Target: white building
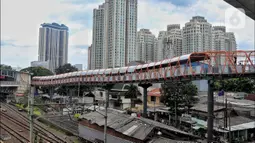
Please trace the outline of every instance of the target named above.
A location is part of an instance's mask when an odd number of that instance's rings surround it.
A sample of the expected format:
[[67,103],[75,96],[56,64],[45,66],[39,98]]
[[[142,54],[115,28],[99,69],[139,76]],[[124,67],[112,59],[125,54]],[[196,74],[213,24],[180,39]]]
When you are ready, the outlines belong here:
[[32,61],[31,63],[31,67],[42,67],[48,69],[49,69],[49,61]]
[[164,39],[165,39],[167,35],[167,31],[160,31],[158,35],[158,37],[156,43],[156,48],[154,50],[154,61],[159,61],[164,59],[163,55],[164,49]]
[[88,58],[87,69],[90,70],[91,68],[91,64],[92,62],[91,57],[91,53],[92,45],[88,47]]
[[109,68],[125,66],[128,63],[135,60],[136,41],[137,25],[137,0],[105,0],[105,3],[101,4],[98,9],[94,9],[93,18],[93,39],[91,53],[91,69]]
[[83,70],[83,65],[81,64],[75,64],[74,67],[76,67],[78,70],[79,71]]
[[137,45],[136,52],[136,60],[139,61],[150,62],[154,61],[154,48],[156,48],[154,42],[155,44],[155,35],[152,34],[149,29],[140,29],[140,30],[137,34],[137,40],[136,47]]
[[228,37],[228,42],[229,42],[226,47],[228,48],[225,50],[232,51],[236,51],[237,49],[237,45],[235,36],[233,32],[226,32],[226,37]]
[[40,27],[39,32],[39,48],[38,52],[39,58],[38,56],[38,61],[49,61],[49,68],[53,73],[55,69],[62,65],[66,64],[68,60],[68,27],[63,24],[60,25],[56,23],[48,24],[50,23],[45,23],[40,25],[43,27]]
[[183,28],[183,35],[182,52],[183,56],[185,54],[193,53],[191,52],[196,52],[209,51],[213,49],[212,34],[212,25],[209,23],[207,21],[204,17],[199,16],[195,16],[188,22],[187,22]]
[[105,27],[104,29],[105,23],[104,19],[105,15],[105,4],[101,4],[103,5],[99,5],[98,9],[94,9],[93,12],[93,36],[92,45],[90,50],[91,56],[90,54],[91,60],[91,69],[98,69],[103,68],[105,52],[106,52],[104,48],[104,33]]
[[[213,32],[212,36],[213,40],[213,49],[211,50],[222,51],[235,51],[236,49],[236,42],[235,38],[234,33],[228,32],[226,32],[226,27],[224,26],[214,26],[213,28]],[[224,56],[218,56],[215,60],[217,65],[224,65],[226,60],[226,57]]]
[[163,56],[165,58],[172,58],[177,56],[181,56],[182,54],[182,30],[180,28],[180,24],[172,24],[167,26],[167,35],[164,41],[164,45]]

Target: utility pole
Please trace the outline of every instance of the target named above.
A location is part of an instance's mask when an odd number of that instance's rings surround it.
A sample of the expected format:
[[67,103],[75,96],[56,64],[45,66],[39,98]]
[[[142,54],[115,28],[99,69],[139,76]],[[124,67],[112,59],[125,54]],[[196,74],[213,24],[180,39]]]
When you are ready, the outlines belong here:
[[[228,119],[229,119],[229,124],[228,122],[229,126],[229,142],[231,143],[232,142],[231,131],[231,130],[230,117],[230,115]],[[229,103],[229,108],[230,106],[230,101]]]
[[155,106],[156,98],[154,101],[154,121],[158,120],[157,119],[157,114],[155,110]]
[[107,111],[109,103],[109,91],[112,89],[113,85],[114,84],[109,84],[105,85],[104,89],[106,90],[105,105],[105,112],[104,119],[105,117],[104,132],[104,143],[107,143],[107,120],[108,116],[107,115]]
[[[227,124],[228,120],[227,122],[228,116],[228,111],[227,102],[227,98],[226,96],[225,100],[224,104],[225,102],[225,108],[224,121],[224,128],[227,129],[228,123]],[[225,134],[225,139],[227,139],[227,134]]]
[[208,82],[208,95],[207,99],[208,107],[207,107],[208,112],[207,129],[207,143],[212,143],[213,141],[213,127],[214,113],[213,115],[214,107],[214,93],[213,95],[214,87],[214,83],[213,79],[209,79]]
[[30,142],[33,143],[33,111],[34,101],[34,97],[35,87],[32,87],[31,85],[30,89],[29,104],[29,110],[30,108],[29,113],[29,120],[30,124],[29,122],[30,126],[30,133],[29,131],[30,135]]
[[107,112],[109,97],[109,92],[107,88],[106,92],[106,96],[105,109],[105,117],[104,115],[105,120],[104,131],[104,143],[107,143]]

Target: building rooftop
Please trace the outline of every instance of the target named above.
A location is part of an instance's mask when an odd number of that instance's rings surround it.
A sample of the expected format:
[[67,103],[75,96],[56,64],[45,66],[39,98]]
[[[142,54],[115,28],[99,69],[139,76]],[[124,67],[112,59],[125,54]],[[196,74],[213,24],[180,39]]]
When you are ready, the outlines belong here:
[[[209,105],[205,104],[198,104],[194,106],[190,109],[193,110],[194,110],[202,112],[206,112],[206,114],[208,110],[207,107]],[[216,106],[215,104],[214,108],[214,112],[225,109],[225,107],[223,106],[216,105],[218,106]]]
[[[141,140],[145,140],[150,133],[155,129],[158,128],[179,134],[190,137],[196,137],[191,134],[185,132],[175,128],[171,126],[168,126],[159,122],[144,118],[139,118],[124,114],[118,113],[114,111],[109,109],[107,114],[108,114],[107,126],[112,129],[125,135]],[[105,121],[104,116],[103,117],[105,110],[101,110],[96,112],[91,112],[80,117],[81,119],[85,119],[91,122],[89,123],[91,124],[96,124],[99,126],[104,126]]]
[[57,23],[44,23],[40,25],[43,27],[47,27],[61,30],[67,30],[68,32],[69,29],[66,25],[62,24],[61,25]]
[[[230,120],[230,125],[233,126],[239,125],[247,123],[253,122],[253,120],[242,116],[234,116],[236,117],[231,117]],[[224,124],[224,118],[221,119],[213,121],[215,122],[215,125],[220,126],[222,126],[223,128]]]
[[241,8],[245,10],[245,14],[251,18],[251,19],[255,20],[255,7],[254,9],[255,1],[253,0],[224,0],[224,1],[233,6],[236,8]]
[[159,137],[155,138],[148,143],[194,143],[196,142],[189,141],[185,141],[173,140],[166,138],[162,137]]
[[152,89],[152,90],[148,92],[148,96],[161,96],[160,89],[161,88],[155,88],[157,89]]

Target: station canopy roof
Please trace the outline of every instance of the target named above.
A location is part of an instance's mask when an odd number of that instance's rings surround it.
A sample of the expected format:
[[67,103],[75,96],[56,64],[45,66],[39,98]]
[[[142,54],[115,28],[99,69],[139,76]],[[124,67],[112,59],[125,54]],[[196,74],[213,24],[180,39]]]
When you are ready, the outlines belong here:
[[255,0],[223,0],[226,2],[236,8],[241,8],[245,10],[245,14],[252,19],[255,20],[255,9],[254,11],[255,7]]

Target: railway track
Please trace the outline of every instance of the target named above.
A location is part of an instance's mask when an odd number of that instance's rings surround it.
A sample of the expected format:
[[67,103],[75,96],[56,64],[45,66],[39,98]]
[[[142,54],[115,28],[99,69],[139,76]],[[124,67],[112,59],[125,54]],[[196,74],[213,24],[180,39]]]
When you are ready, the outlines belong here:
[[13,137],[15,138],[22,143],[26,143],[29,142],[29,139],[28,139],[22,135],[20,134],[22,133],[20,133],[6,125],[1,122],[0,121],[1,125],[2,130],[3,129]]
[[[38,123],[34,122],[34,127],[35,131],[36,131],[42,135],[48,138],[49,138],[51,139],[47,141],[54,143],[52,142],[57,143],[65,143],[65,140],[64,140],[59,137],[55,135],[51,132],[46,129],[40,125]],[[4,115],[6,115],[10,118],[11,118],[13,119],[9,119],[11,120],[15,122],[15,123],[20,122],[18,123],[23,125],[20,125],[29,130],[29,125],[27,124],[25,124],[30,122],[29,121],[28,117],[24,115],[16,109],[10,105],[5,104],[6,107],[10,110],[16,113],[18,114],[16,115],[20,115],[18,116],[24,120],[22,121],[24,121],[27,123],[21,122],[20,120],[16,119],[15,119],[6,114]],[[14,121],[15,120],[17,121]]]
[[[4,113],[2,114],[1,115],[1,116],[8,120],[10,122],[15,123],[15,125],[17,125],[25,129],[29,132],[29,128],[25,125],[21,123],[17,120],[16,120],[13,118]],[[40,132],[39,132],[38,136],[45,142],[52,142],[52,138],[49,138],[47,135]],[[22,136],[22,138],[27,138],[23,136]],[[11,129],[10,126],[9,129]]]

